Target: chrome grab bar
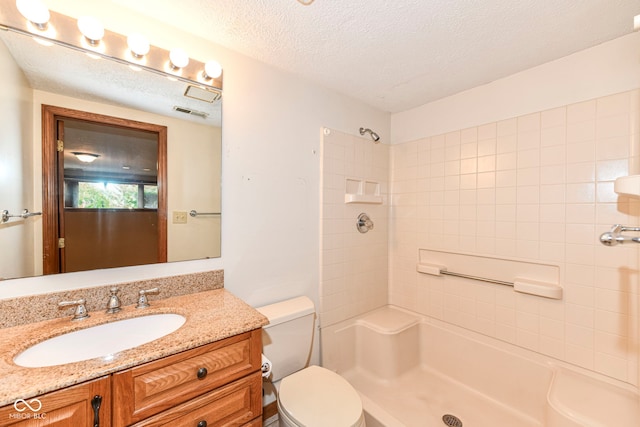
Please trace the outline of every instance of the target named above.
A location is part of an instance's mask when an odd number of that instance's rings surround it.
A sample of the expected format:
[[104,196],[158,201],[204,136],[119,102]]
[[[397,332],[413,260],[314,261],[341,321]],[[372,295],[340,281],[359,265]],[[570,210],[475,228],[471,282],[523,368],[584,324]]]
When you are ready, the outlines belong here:
[[610,231],[601,234],[599,239],[602,244],[608,246],[614,246],[619,244],[623,244],[629,242],[640,243],[640,237],[635,237],[625,236],[620,233],[627,231],[640,232],[640,227],[633,227],[625,226],[620,224],[616,224],[612,226]]
[[29,217],[34,216],[42,215],[42,213],[40,212],[29,212],[29,210],[28,209],[24,209],[21,214],[16,215],[14,214],[10,214],[8,210],[3,210],[0,214],[0,223],[3,223],[8,222],[10,218],[21,218],[25,219]]
[[445,270],[441,270],[439,274],[453,276],[463,278],[474,280],[495,284],[507,286],[514,287],[514,283],[500,280],[487,278],[476,276],[453,272]]
[[198,212],[195,210],[191,210],[188,214],[192,217],[203,216],[210,216],[221,215],[221,213],[219,212]]

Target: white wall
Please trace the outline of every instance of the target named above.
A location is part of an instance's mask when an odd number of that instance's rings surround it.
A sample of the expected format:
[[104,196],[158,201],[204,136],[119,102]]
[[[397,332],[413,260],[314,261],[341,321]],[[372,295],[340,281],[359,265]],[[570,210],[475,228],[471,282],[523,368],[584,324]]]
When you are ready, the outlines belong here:
[[225,287],[251,304],[260,305],[303,294],[309,295],[318,303],[319,267],[319,153],[321,128],[325,126],[355,134],[361,126],[374,128],[384,140],[389,141],[390,115],[306,81],[297,76],[285,73],[173,28],[169,28],[110,3],[95,0],[78,3],[71,0],[51,2],[51,8],[75,17],[83,13],[96,13],[103,17],[106,28],[126,34],[134,29],[146,33],[155,45],[169,49],[178,44],[183,45],[193,57],[203,61],[213,58],[219,60],[224,69],[223,128],[222,258],[69,274],[62,276],[13,280],[0,287],[0,297],[9,297],[27,288],[29,292],[42,292],[61,288],[88,286],[221,268],[225,269]]
[[172,135],[168,136],[168,145],[167,149],[168,165],[168,261],[177,261],[220,256],[221,246],[221,228],[219,216],[203,216],[195,217],[187,216],[187,224],[173,224],[172,213],[176,211],[188,212],[194,210],[203,213],[221,212],[221,149],[222,141],[221,128],[194,124],[193,122],[170,120],[169,134],[180,135],[176,140]]
[[[32,107],[31,91],[22,72],[17,66],[4,44],[0,41],[0,73],[3,77],[2,95],[0,99],[0,115],[2,122],[0,129],[0,211],[8,210],[10,214],[20,214],[25,208],[33,212],[38,211],[31,202],[32,196],[33,167],[31,146],[27,142],[32,139],[31,127]],[[12,219],[8,222],[0,225],[0,244],[3,248],[3,254],[0,258],[0,279],[30,275],[34,273],[32,245],[35,218],[23,219]]]

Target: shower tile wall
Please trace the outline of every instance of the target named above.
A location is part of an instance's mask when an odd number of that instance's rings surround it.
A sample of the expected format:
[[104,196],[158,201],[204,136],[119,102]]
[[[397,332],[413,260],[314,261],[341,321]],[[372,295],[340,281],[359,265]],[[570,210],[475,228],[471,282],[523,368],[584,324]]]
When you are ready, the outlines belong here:
[[[633,384],[638,383],[638,312],[638,245],[606,247],[598,243],[598,236],[616,223],[637,225],[640,211],[638,201],[613,193],[614,178],[640,171],[636,166],[640,139],[640,91],[636,90],[410,142],[391,146],[392,178],[390,232],[390,303],[524,347]],[[511,288],[416,273],[418,247],[502,257],[542,261],[559,265],[564,298],[558,301],[515,293]]]
[[[388,145],[372,143],[371,139],[351,135],[333,130],[326,130],[323,135],[321,179],[322,189],[321,286],[320,326],[327,326],[387,304],[388,254],[388,208],[387,197],[390,161]],[[344,204],[347,178],[354,181],[365,180],[379,183],[383,204]],[[374,223],[374,229],[364,234],[357,231],[356,226],[357,216],[363,212],[367,213]]]

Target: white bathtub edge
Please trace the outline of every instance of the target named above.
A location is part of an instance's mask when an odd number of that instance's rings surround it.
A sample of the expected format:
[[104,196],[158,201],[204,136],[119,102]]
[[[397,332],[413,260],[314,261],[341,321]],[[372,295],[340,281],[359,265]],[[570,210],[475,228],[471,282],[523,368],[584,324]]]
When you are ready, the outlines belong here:
[[[633,425],[633,421],[640,421],[640,410],[637,392],[598,380],[592,376],[588,376],[571,369],[556,365],[553,369],[553,377],[547,393],[547,399],[549,411],[546,415],[546,426],[551,427],[607,427],[613,425]],[[593,405],[592,402],[606,402],[605,405]]]
[[[363,404],[363,408],[368,415],[373,418],[376,422],[385,427],[406,427],[403,423],[383,409],[372,400],[363,394],[359,393]],[[374,426],[370,426],[368,422],[366,427],[376,427]]]
[[[434,327],[463,338],[536,364],[549,372],[548,385],[540,387],[540,404],[547,407],[539,420],[547,427],[606,427],[612,425],[631,425],[640,418],[638,390],[634,385],[571,364],[498,339],[392,305],[388,305],[357,317],[335,324],[324,327],[323,336],[327,333],[334,334],[358,326],[385,335],[402,332],[419,323]],[[363,396],[363,403],[370,415],[389,427],[404,426],[398,420],[374,402]],[[385,318],[392,314],[390,310],[404,313],[397,319],[390,318],[385,324]],[[329,367],[340,374],[342,362]],[[327,361],[333,356],[328,354]],[[375,319],[381,319],[378,325]],[[585,394],[584,399],[579,396]]]

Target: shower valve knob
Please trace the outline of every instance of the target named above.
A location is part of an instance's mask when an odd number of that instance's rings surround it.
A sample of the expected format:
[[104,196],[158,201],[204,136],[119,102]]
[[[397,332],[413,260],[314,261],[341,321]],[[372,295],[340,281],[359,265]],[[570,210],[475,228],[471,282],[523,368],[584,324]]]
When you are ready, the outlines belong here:
[[358,217],[357,223],[356,224],[357,228],[360,233],[365,233],[374,228],[374,224],[373,223],[366,213],[361,213]]

